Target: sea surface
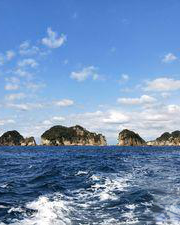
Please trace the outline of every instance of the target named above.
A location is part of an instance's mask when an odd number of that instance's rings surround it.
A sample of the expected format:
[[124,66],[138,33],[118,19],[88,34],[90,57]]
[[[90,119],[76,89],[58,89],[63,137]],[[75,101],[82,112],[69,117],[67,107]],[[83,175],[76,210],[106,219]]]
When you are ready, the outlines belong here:
[[39,147],[0,147],[0,225],[8,224],[17,225],[95,225],[99,224],[108,225],[134,224],[141,225],[162,225],[171,224],[176,225],[180,224],[180,147],[120,147],[116,146],[98,147]]

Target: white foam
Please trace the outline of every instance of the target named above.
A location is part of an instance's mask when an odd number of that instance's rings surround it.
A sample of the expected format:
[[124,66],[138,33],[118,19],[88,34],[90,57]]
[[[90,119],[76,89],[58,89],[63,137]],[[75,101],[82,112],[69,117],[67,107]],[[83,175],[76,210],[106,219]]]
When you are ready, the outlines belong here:
[[0,188],[7,188],[8,187],[8,183],[2,183],[4,184],[0,184]]
[[79,172],[75,175],[79,176],[82,175],[87,175],[89,173],[86,171],[78,171]]
[[[71,223],[70,219],[68,218],[69,210],[70,210],[63,200],[61,200],[61,196],[59,195],[57,195],[51,200],[49,197],[45,196],[40,197],[37,201],[33,201],[33,202],[27,204],[26,207],[30,209],[37,210],[37,214],[36,212],[32,217],[28,218],[23,219],[25,220],[15,222],[11,224],[18,225],[70,225]],[[13,208],[13,210],[18,210],[18,208],[16,209]]]
[[[117,195],[116,197],[115,191],[125,191],[125,190],[128,186],[127,181],[130,179],[127,177],[123,178],[117,176],[110,178],[111,177],[107,177],[105,178],[105,182],[96,183],[96,184],[92,186],[92,190],[93,188],[95,192],[94,194],[99,197],[99,199],[102,201],[111,200],[115,200],[119,197]],[[94,178],[97,180],[98,176]],[[100,181],[100,178],[99,179]]]
[[[80,224],[92,224],[95,218],[100,220],[98,224],[108,225],[123,224],[118,218],[113,218],[112,214],[104,211],[101,207],[106,207],[107,202],[109,203],[116,200],[120,197],[119,191],[126,192],[129,185],[128,182],[131,177],[130,176],[120,177],[118,175],[110,174],[106,176],[103,174],[94,174],[91,178],[95,184],[88,189],[84,188],[74,191],[72,197],[68,197],[59,193],[56,193],[52,196],[40,196],[37,200],[27,204],[26,208],[38,211],[31,216],[27,217],[26,213],[21,211],[21,208],[13,208],[8,212],[17,211],[24,213],[24,219],[21,221],[13,221],[12,225],[71,225],[75,221]],[[127,222],[125,224],[133,224],[137,222],[134,213],[135,205],[127,205],[129,212],[124,213],[123,216]],[[85,171],[79,171],[79,174],[84,174]],[[92,210],[94,219],[91,217]],[[99,205],[99,200],[101,202]],[[78,221],[85,221],[81,222]]]

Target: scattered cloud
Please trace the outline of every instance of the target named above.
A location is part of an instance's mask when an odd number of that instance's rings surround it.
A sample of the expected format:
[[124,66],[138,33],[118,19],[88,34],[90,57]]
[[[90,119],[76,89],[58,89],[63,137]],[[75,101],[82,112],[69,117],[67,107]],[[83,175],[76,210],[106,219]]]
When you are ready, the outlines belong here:
[[172,95],[168,92],[164,92],[160,94],[162,95],[161,96],[166,99],[170,97]]
[[38,66],[38,64],[35,59],[29,58],[28,59],[24,59],[18,62],[18,66],[20,67],[24,67],[29,66],[32,68],[34,68]]
[[97,73],[97,68],[93,66],[91,66],[83,68],[81,71],[76,72],[72,72],[70,76],[71,78],[76,80],[80,82],[84,81],[89,78],[93,78],[91,79],[96,80],[101,76]]
[[20,87],[19,83],[20,85],[20,80],[18,78],[14,77],[9,77],[11,78],[6,78],[6,83],[4,89],[8,91],[14,90],[18,90]]
[[33,74],[21,68],[19,68],[15,70],[14,73],[19,76],[22,77],[28,78],[29,79],[33,77]]
[[62,99],[64,100],[56,101],[55,104],[56,106],[65,107],[74,105],[74,101],[69,99]]
[[127,74],[123,74],[122,73],[121,78],[126,81],[129,80],[129,75]]
[[111,111],[107,112],[106,118],[103,119],[104,124],[105,123],[112,124],[123,124],[129,121],[129,117],[126,115],[124,113],[113,110],[109,110]]
[[130,78],[128,74],[122,74],[119,81],[120,84],[125,83],[130,79],[128,78]]
[[146,84],[146,88],[145,86],[144,90],[149,91],[164,92],[175,91],[180,89],[180,80],[176,80],[172,78],[162,77],[163,78],[158,78],[154,80],[150,81],[147,81]]
[[15,94],[10,94],[5,96],[5,99],[9,101],[20,100],[26,98],[26,95],[23,93],[13,93]]
[[170,63],[178,59],[173,53],[168,53],[167,56],[166,54],[162,60],[163,63]]
[[41,123],[44,125],[47,125],[48,126],[53,124],[51,120],[45,120]]
[[38,90],[46,87],[46,84],[42,82],[34,82],[30,81],[32,82],[25,82],[24,86],[28,89],[29,89],[33,92],[38,91]]
[[58,38],[58,34],[49,27],[47,30],[48,37],[44,37],[42,40],[42,44],[43,44],[48,47],[51,48],[58,48],[62,46],[66,41],[67,39],[65,35],[63,34],[61,34]]
[[25,41],[20,45],[19,50],[19,54],[23,56],[27,56],[27,55],[31,56],[29,55],[34,55],[38,53],[39,53],[40,49],[39,51],[39,47],[35,46],[30,46],[30,42],[29,41]]
[[41,123],[46,126],[50,126],[51,125],[52,127],[53,124],[65,121],[65,118],[61,116],[55,116],[50,119],[46,120],[45,120]]
[[8,103],[7,102],[6,107],[11,108],[22,111],[29,111],[33,109],[40,109],[44,107],[44,105],[40,103]]
[[147,104],[151,104],[156,102],[157,101],[156,98],[155,98],[151,96],[145,95],[143,95],[139,98],[118,98],[117,102],[121,104],[132,105],[136,105]]
[[11,50],[10,50],[6,52],[6,56],[7,60],[10,60],[15,57],[15,52]]
[[8,83],[7,83],[4,88],[4,89],[8,91],[13,90],[18,90],[20,88],[18,84]]
[[54,118],[53,116],[51,120],[56,122],[60,122],[65,121],[65,118],[61,116],[54,116]]
[[4,120],[0,120],[0,126],[4,126],[6,124],[14,124],[15,122],[15,120],[11,119],[6,119]]

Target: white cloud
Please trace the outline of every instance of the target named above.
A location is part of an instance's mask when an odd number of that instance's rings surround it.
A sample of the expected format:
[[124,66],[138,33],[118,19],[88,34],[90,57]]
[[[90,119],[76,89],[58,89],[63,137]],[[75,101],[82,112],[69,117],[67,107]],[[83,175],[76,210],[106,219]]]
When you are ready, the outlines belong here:
[[26,85],[24,86],[28,89],[29,89],[34,92],[39,90],[40,89],[47,87],[46,86],[46,84],[41,82],[37,83],[36,81],[36,83],[32,82],[28,82],[24,84]]
[[127,74],[123,74],[122,73],[121,78],[123,81],[128,81],[129,79],[129,75]]
[[6,124],[14,124],[16,122],[12,119],[8,119],[4,120],[0,120],[0,126],[2,126]]
[[40,103],[19,103],[21,104],[13,103],[7,103],[6,105],[7,107],[16,109],[22,111],[28,111],[34,109],[40,109],[44,107],[44,105]]
[[10,108],[13,108],[19,110],[26,111],[30,110],[30,106],[29,108],[28,104],[20,104],[8,103],[6,106]]
[[5,97],[5,99],[9,101],[20,100],[26,98],[26,95],[23,93],[16,93],[14,94],[10,94]]
[[7,60],[10,60],[15,57],[15,52],[11,50],[10,50],[6,52],[6,56]]
[[19,68],[13,72],[21,77],[32,78],[33,76],[33,74],[23,69]]
[[39,48],[36,46],[30,46],[30,45],[29,41],[26,41],[22,43],[19,48],[19,54],[22,55],[34,55],[38,53],[39,52]]
[[98,75],[97,70],[94,66],[91,66],[83,68],[81,71],[76,72],[72,72],[70,76],[71,78],[76,80],[80,82],[84,81],[89,78],[91,77],[93,80],[97,80],[99,77],[99,73]]
[[180,106],[178,105],[171,104],[173,105],[168,105],[167,108],[168,112],[171,113],[178,113],[179,115],[180,111]]
[[150,81],[149,80],[146,84],[146,88],[145,86],[144,90],[149,91],[165,92],[179,90],[180,88],[180,80],[176,80],[172,78],[161,77],[163,78],[158,78],[154,80]]
[[74,104],[73,100],[67,99],[62,99],[64,100],[57,101],[56,100],[55,105],[62,107],[65,107],[74,105]]
[[18,90],[20,88],[18,84],[7,83],[4,88],[6,88],[4,89],[8,91],[13,90]]
[[20,88],[20,85],[19,87],[20,80],[18,78],[14,77],[9,77],[11,78],[7,78],[5,79],[7,83],[6,83],[4,88],[6,88],[4,89],[8,91],[12,90],[16,90]]
[[27,49],[31,46],[30,45],[29,41],[24,41],[22,44],[21,42],[20,49]]
[[143,95],[139,98],[118,98],[117,102],[121,104],[132,105],[148,104],[155,103],[157,101],[154,97],[146,95]]
[[55,116],[51,118],[52,119],[45,120],[41,123],[46,126],[53,125],[53,124],[65,121],[65,118],[60,116]]
[[60,34],[62,35],[58,37],[58,34],[49,27],[47,30],[48,37],[43,38],[42,40],[42,44],[43,44],[50,48],[58,48],[62,46],[65,42],[67,39],[65,35],[64,34]]
[[168,92],[165,92],[161,93],[161,96],[166,99],[167,98],[168,98],[172,95]]
[[36,62],[37,61],[31,58],[27,58],[29,59],[23,59],[23,60],[18,62],[18,66],[23,67],[29,66],[33,68],[37,67],[38,65],[38,63]]
[[124,113],[113,110],[110,110],[107,114],[105,118],[103,120],[104,123],[115,124],[123,124],[129,121],[129,117],[126,115]]
[[162,62],[166,63],[170,63],[178,59],[177,58],[173,53],[168,53],[167,56],[166,54],[162,60]]
[[52,121],[59,122],[65,121],[65,118],[61,116],[54,116],[53,118],[52,116]]
[[45,120],[41,123],[44,125],[52,125],[53,124],[51,120]]

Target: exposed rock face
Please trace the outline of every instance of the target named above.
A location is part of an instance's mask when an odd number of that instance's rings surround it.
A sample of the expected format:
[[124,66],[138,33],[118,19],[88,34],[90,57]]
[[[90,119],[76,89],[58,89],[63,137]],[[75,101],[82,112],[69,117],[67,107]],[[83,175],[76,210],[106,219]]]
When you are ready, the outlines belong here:
[[22,141],[21,142],[21,146],[36,146],[36,142],[34,138],[35,137],[28,137],[30,138],[26,138]]
[[41,144],[44,145],[50,145],[54,146],[63,145],[95,145],[100,146],[107,145],[105,137],[103,135],[94,133],[88,131],[84,128],[80,126],[77,125],[72,127],[59,126],[55,126],[51,128],[42,134],[41,139]]
[[14,130],[15,131],[9,131],[3,134],[0,138],[0,145],[6,146],[10,146],[21,145],[21,143],[24,139],[22,135],[20,135],[20,133]]
[[180,146],[180,131],[175,131],[171,133],[166,132],[164,133],[158,138],[156,140],[147,142],[147,145],[158,146]]
[[146,145],[146,142],[139,136],[140,135],[132,131],[125,129],[123,131],[119,133],[119,136],[118,141],[119,141],[118,145],[125,146],[142,146]]
[[9,131],[3,134],[0,138],[0,146],[35,146],[36,144],[34,137],[26,138],[23,137],[20,133],[15,130],[11,131]]

